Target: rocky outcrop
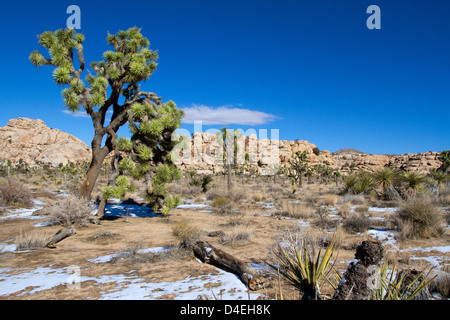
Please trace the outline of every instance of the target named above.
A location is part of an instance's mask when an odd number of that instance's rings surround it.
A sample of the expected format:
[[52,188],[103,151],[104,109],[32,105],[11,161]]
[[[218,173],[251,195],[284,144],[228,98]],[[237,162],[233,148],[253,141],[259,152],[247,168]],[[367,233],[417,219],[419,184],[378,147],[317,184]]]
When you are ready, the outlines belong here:
[[90,161],[91,150],[86,144],[74,136],[56,129],[51,129],[41,120],[34,120],[25,118],[10,119],[5,127],[0,127],[0,159],[4,161],[10,160],[13,164],[21,161],[29,165],[33,165],[37,163],[49,164],[55,166],[68,163],[68,161],[75,162]]
[[[315,145],[307,141],[301,140],[289,141],[285,140],[273,141],[266,139],[258,140],[254,133],[240,140],[236,158],[238,165],[247,170],[256,170],[261,174],[272,168],[274,163],[282,167],[288,167],[291,156],[297,152],[308,151],[307,162],[309,166],[325,165],[346,174],[352,171],[362,171],[375,172],[384,167],[388,166],[399,169],[428,173],[430,169],[439,167],[441,163],[438,158],[439,152],[430,152],[416,154],[390,155],[369,154],[353,149],[342,149],[334,153],[325,150],[319,152]],[[214,134],[199,132],[194,134],[193,138],[187,139],[175,162],[182,169],[195,169],[200,173],[213,173],[220,172],[224,169],[221,145],[217,143]]]
[[[299,151],[308,153],[307,162],[309,166],[316,166],[325,165],[344,173],[360,170],[374,172],[386,166],[412,171],[427,173],[432,168],[437,168],[442,164],[438,158],[439,153],[430,151],[425,153],[397,155],[385,155],[369,154],[350,148],[331,153],[325,150],[321,151],[313,144],[304,140],[290,141],[286,140],[272,141],[268,139],[259,140],[255,133],[238,140],[238,148],[234,158],[237,163],[237,167],[247,172],[254,171],[263,174],[270,174],[278,167],[288,167],[291,156]],[[91,151],[87,145],[77,138],[69,134],[56,129],[51,129],[41,120],[33,120],[25,118],[17,118],[9,121],[5,127],[0,127],[0,160],[4,161],[9,160],[13,163],[17,163],[20,159],[29,165],[37,163],[45,163],[56,166],[62,163],[90,161]],[[222,146],[217,142],[214,134],[202,132],[193,133],[192,138],[187,138],[185,143],[179,144],[177,155],[175,162],[182,170],[195,169],[200,173],[216,173],[224,170],[222,151]]]
[[334,167],[340,171],[345,173],[353,170],[354,171],[363,170],[361,171],[375,172],[384,167],[389,167],[411,171],[417,171],[423,173],[428,173],[431,168],[439,168],[441,162],[438,158],[439,152],[427,151],[429,152],[414,154],[392,155],[382,155],[350,152],[346,153],[333,153],[332,156],[334,160]]

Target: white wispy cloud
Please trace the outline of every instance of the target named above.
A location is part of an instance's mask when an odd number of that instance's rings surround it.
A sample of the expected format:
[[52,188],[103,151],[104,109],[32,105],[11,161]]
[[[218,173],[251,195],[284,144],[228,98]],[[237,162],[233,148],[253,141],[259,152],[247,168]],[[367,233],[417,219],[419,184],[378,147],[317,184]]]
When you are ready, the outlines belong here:
[[77,117],[89,118],[90,116],[84,111],[79,111],[73,112],[65,109],[65,110],[61,111],[64,113],[72,116]]
[[185,113],[185,115],[181,122],[191,124],[197,121],[202,121],[202,124],[207,125],[229,124],[246,125],[261,125],[275,120],[277,117],[273,115],[259,111],[257,111],[229,106],[222,106],[215,108],[203,105],[194,105],[191,107],[181,108]]

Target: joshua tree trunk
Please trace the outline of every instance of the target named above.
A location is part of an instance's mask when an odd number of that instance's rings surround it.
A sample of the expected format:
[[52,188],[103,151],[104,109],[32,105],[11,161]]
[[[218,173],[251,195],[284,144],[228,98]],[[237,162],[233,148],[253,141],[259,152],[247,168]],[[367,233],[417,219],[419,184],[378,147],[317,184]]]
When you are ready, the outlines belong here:
[[[87,199],[91,199],[91,194],[97,180],[99,172],[103,164],[104,160],[109,153],[109,149],[105,146],[104,148],[92,147],[92,158],[91,163],[86,176],[85,180],[80,187],[79,192],[79,196]],[[92,144],[94,145],[94,141]]]
[[231,192],[232,176],[231,168],[231,164],[228,164],[227,167],[227,184],[228,192]]

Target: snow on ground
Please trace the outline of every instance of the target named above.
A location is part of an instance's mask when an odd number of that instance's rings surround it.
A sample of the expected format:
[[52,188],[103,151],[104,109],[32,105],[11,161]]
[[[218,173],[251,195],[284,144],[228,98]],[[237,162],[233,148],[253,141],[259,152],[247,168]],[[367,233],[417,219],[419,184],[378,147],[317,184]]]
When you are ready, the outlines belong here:
[[191,209],[206,208],[211,206],[208,204],[203,203],[199,204],[194,203],[194,200],[191,200],[183,199],[180,201],[183,203],[176,207],[176,209]]
[[[205,295],[212,299],[216,298],[226,300],[245,300],[249,298],[246,287],[236,275],[216,268],[218,274],[206,274],[198,276],[189,276],[183,280],[168,282],[148,282],[131,271],[123,274],[105,275],[94,277],[83,276],[83,270],[79,270],[78,278],[80,286],[84,288],[83,282],[94,281],[96,285],[108,283],[116,283],[115,288],[99,292],[101,300],[130,300],[157,299],[167,295],[174,295],[174,300],[194,300],[200,295]],[[76,290],[72,282],[75,278],[73,268],[54,268],[50,265],[20,272],[23,269],[0,268],[0,297],[18,293],[18,297],[28,294],[33,294],[40,291],[47,290],[60,285],[68,285],[68,290]],[[103,263],[108,261],[115,255],[108,255],[89,260],[96,263]],[[142,249],[138,253],[159,252],[168,249],[165,247]],[[261,294],[250,293],[250,299],[257,299]],[[211,286],[212,290],[205,287],[205,283]]]
[[46,204],[45,203],[39,199],[33,199],[34,206],[33,207],[28,209],[26,208],[18,208],[14,209],[2,208],[6,211],[1,215],[0,216],[0,220],[9,219],[42,219],[42,217],[38,216],[34,216],[32,215],[34,212],[43,208],[42,205]]
[[395,212],[399,210],[401,208],[393,207],[388,207],[384,208],[380,207],[369,207],[368,211],[377,212]]

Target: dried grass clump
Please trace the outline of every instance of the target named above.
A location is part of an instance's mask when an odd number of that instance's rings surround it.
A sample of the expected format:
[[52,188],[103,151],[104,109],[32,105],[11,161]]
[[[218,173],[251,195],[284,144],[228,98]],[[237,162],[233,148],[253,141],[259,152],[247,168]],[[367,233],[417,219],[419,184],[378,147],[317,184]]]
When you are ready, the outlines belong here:
[[66,197],[62,199],[58,202],[46,208],[45,212],[51,216],[50,221],[60,224],[65,227],[69,227],[73,225],[80,227],[84,227],[87,226],[92,218],[92,214],[94,207],[85,199],[76,197],[76,196],[71,194]]
[[359,233],[367,231],[371,226],[371,220],[367,217],[363,215],[355,214],[348,216],[343,222],[343,225],[342,225],[346,232],[351,233]]
[[314,210],[312,206],[306,204],[298,203],[292,203],[286,202],[282,204],[282,209],[280,213],[283,216],[285,216],[296,219],[307,219],[312,217],[313,210]]
[[436,207],[430,199],[426,197],[413,197],[404,202],[397,213],[391,220],[392,225],[401,233],[399,235],[400,239],[430,238],[431,237],[441,237],[445,231],[444,226],[444,218],[438,207]]
[[323,203],[329,206],[335,206],[337,203],[339,199],[339,197],[335,194],[327,194],[323,196]]
[[227,213],[231,212],[233,204],[233,201],[230,199],[226,197],[218,197],[213,200],[212,204],[211,204],[213,208],[217,209],[219,213]]
[[16,247],[17,245],[17,250],[21,250],[36,249],[43,248],[48,242],[50,237],[49,237],[45,235],[32,233],[25,233],[25,234],[21,232],[16,238],[15,241]]
[[31,192],[29,188],[23,184],[14,179],[10,179],[3,181],[0,185],[0,206],[17,206],[30,207],[33,205]]
[[251,241],[252,236],[252,232],[250,231],[248,227],[238,227],[229,234],[225,235],[224,236],[220,238],[219,243],[225,245],[231,246],[244,244],[250,241]]
[[178,247],[186,249],[189,249],[193,247],[196,241],[200,239],[201,231],[196,227],[191,224],[186,220],[182,220],[175,223],[172,227],[172,232],[174,236],[178,239]]

